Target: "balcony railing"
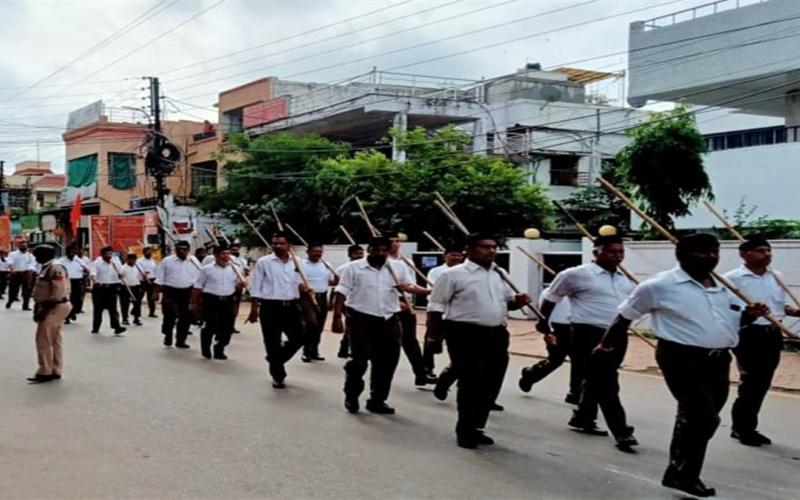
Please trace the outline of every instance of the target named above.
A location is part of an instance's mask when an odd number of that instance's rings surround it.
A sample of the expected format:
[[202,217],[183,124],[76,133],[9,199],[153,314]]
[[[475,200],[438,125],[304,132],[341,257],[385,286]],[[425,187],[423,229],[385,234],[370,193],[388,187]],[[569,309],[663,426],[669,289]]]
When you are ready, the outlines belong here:
[[202,133],[193,134],[192,138],[193,142],[196,142],[215,137],[216,135],[216,130],[209,130],[211,131],[200,132]]
[[686,21],[697,19],[697,18],[716,14],[723,11],[737,9],[737,8],[764,2],[769,0],[718,0],[713,2],[650,19],[643,22],[645,31],[662,28]]
[[786,143],[800,142],[800,126],[787,127],[779,126],[777,127],[771,127],[734,131],[722,133],[705,135],[704,137],[709,151],[717,151],[750,147],[762,146]]

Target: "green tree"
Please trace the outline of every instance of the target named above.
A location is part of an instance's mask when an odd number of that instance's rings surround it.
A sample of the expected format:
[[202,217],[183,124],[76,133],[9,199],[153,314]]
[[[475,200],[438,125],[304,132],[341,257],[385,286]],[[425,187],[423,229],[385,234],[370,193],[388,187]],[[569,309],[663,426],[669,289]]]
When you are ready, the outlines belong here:
[[[598,229],[603,225],[614,225],[622,234],[630,231],[630,210],[617,198],[595,183],[575,190],[568,198],[563,200],[562,205],[593,234],[597,234]],[[623,170],[616,162],[604,162],[601,171],[601,175],[614,185],[623,190],[629,190],[630,186]],[[571,228],[573,223],[566,217],[559,213],[559,226]]]
[[704,198],[713,199],[713,194],[709,179],[703,165],[703,156],[707,151],[705,141],[696,127],[695,117],[682,105],[671,112],[654,113],[648,122],[629,131],[628,135],[632,140],[616,157],[626,176],[634,187],[633,196],[657,222],[669,228],[673,227],[673,217],[689,215],[691,205]]

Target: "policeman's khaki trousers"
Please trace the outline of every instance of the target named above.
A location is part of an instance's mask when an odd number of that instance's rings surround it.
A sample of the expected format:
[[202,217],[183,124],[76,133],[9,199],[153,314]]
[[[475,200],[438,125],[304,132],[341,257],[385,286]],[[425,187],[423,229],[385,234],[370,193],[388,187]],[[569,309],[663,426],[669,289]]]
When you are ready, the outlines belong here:
[[36,374],[43,375],[60,374],[62,370],[62,335],[61,331],[64,321],[71,311],[72,307],[69,302],[57,304],[50,309],[45,317],[37,324],[36,337],[36,344],[39,367]]

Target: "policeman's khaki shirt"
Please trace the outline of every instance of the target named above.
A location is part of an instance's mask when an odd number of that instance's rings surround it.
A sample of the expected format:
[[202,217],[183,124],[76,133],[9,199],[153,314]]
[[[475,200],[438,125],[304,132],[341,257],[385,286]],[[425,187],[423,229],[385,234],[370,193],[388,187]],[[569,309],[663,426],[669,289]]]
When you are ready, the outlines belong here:
[[38,276],[33,289],[32,298],[36,304],[51,303],[61,303],[68,300],[70,292],[70,284],[65,268],[54,260],[51,260],[43,266],[42,270]]
[[428,310],[434,312],[441,312],[446,320],[471,323],[483,326],[494,327],[507,324],[508,302],[514,299],[515,294],[498,273],[504,272],[494,264],[490,270],[468,259],[464,263],[454,266],[443,273],[436,281],[429,299]]

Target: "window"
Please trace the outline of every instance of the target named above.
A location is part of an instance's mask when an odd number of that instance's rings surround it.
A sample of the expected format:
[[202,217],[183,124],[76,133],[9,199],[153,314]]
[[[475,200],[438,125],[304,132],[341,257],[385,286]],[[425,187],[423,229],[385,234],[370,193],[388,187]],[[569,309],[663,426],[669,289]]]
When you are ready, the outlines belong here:
[[217,161],[208,161],[192,164],[191,167],[191,179],[192,183],[191,194],[192,198],[197,199],[201,192],[203,187],[209,187],[213,189],[217,188]]
[[559,155],[555,156],[550,156],[550,185],[557,186],[578,186],[578,165],[579,157],[572,155]]
[[128,153],[108,153],[108,184],[114,188],[120,190],[126,190],[134,188],[136,184],[136,180],[135,163],[136,159],[134,154]]
[[67,170],[68,181],[67,185],[70,187],[82,187],[89,186],[97,182],[97,155],[93,154],[69,160]]

